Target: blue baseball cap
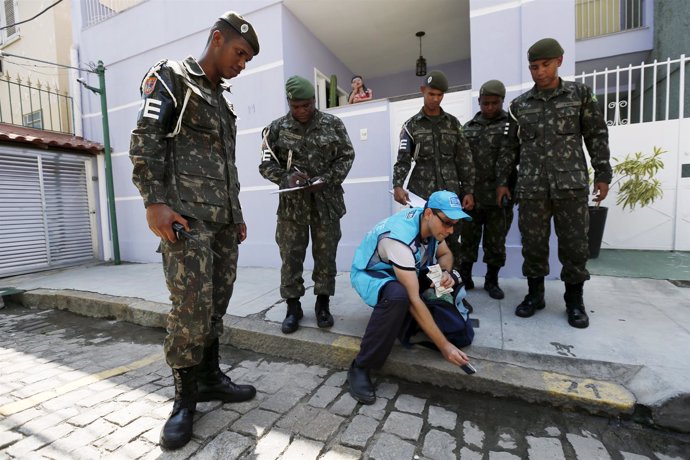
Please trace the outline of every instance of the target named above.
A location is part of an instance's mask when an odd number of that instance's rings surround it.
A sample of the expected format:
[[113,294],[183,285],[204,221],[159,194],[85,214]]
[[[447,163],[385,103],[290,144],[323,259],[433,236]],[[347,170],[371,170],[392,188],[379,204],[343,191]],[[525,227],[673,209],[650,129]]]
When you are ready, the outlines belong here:
[[463,219],[471,221],[471,217],[462,210],[462,206],[460,200],[456,194],[449,191],[444,190],[435,192],[429,197],[426,207],[439,210],[445,214],[450,219],[455,220],[459,220]]

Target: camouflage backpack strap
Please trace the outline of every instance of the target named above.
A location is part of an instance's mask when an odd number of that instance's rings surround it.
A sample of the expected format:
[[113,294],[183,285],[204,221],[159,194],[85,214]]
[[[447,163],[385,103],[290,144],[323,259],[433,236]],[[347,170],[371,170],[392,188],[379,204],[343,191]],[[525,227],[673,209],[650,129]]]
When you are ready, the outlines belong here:
[[415,145],[412,155],[410,168],[403,182],[402,187],[403,189],[407,190],[408,184],[417,162],[417,160],[421,146],[420,144],[414,142],[414,137],[407,127],[409,120],[404,123],[402,130],[403,129],[409,137],[410,141]]
[[[269,156],[273,158],[279,166],[280,162],[279,160],[273,151],[268,141],[268,137],[270,133],[270,125],[262,131],[261,158],[261,162],[267,161],[269,158]],[[293,153],[289,148],[286,168],[289,172],[291,166]]]
[[[192,92],[191,85],[187,83],[186,86],[187,86],[181,108],[177,114],[177,120],[174,125],[174,129],[166,135],[166,138],[175,138],[180,132],[184,112],[186,108]],[[168,65],[174,73],[181,75],[186,83],[189,78],[185,68],[178,61],[168,61]],[[176,108],[179,106],[171,91],[166,87],[172,96]]]

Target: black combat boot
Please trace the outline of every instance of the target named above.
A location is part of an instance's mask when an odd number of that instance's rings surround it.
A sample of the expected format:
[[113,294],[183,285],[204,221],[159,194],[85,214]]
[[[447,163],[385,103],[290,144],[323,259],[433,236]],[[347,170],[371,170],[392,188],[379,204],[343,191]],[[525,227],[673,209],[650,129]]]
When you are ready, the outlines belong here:
[[528,286],[529,290],[522,303],[517,306],[515,312],[516,316],[523,317],[530,317],[538,310],[545,308],[544,293],[544,279],[542,276],[537,278],[528,278]]
[[315,312],[318,328],[328,328],[332,327],[334,323],[334,319],[329,310],[329,296],[320,294],[317,297],[315,305]]
[[193,419],[196,406],[197,392],[196,367],[187,367],[189,368],[172,369],[174,381],[175,391],[174,403],[172,411],[161,432],[159,441],[161,448],[168,450],[173,450],[181,448],[188,443],[192,436]]
[[565,292],[564,297],[568,319],[568,323],[573,327],[578,328],[587,328],[589,325],[589,319],[583,301],[583,289],[584,281],[576,284],[571,284],[565,283]]
[[197,401],[202,402],[214,400],[219,400],[225,402],[242,402],[252,399],[256,393],[256,389],[250,385],[238,385],[232,382],[230,378],[222,372],[219,366],[219,341],[217,338],[210,346],[204,349],[204,353],[202,361],[197,368],[197,384],[198,392]]
[[470,290],[474,288],[474,283],[472,277],[472,272],[473,262],[462,262],[460,265],[459,271],[461,279],[464,285],[466,290]]
[[364,404],[369,405],[374,404],[376,400],[375,392],[373,384],[370,379],[369,374],[369,369],[358,367],[354,360],[353,361],[347,375],[347,379],[349,386],[349,393],[354,399]]
[[501,267],[493,265],[487,265],[487,270],[485,278],[484,289],[488,292],[490,297],[494,299],[502,299],[505,297],[504,293],[498,284],[498,273]]
[[300,302],[298,298],[293,298],[291,299],[287,299],[287,313],[285,318],[282,323],[281,330],[284,334],[294,333],[299,327],[299,320],[303,318],[303,313]]

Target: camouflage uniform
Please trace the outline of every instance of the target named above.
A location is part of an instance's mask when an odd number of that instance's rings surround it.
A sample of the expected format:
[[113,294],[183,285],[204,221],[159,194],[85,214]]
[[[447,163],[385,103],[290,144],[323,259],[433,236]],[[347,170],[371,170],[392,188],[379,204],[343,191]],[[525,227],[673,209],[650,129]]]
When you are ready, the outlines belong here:
[[[462,126],[457,118],[441,109],[441,115],[437,117],[428,117],[422,110],[406,121],[400,133],[400,142],[397,160],[394,166],[393,177],[393,187],[402,187],[406,177],[410,170],[412,161],[416,158],[416,164],[407,185],[408,190],[426,200],[434,191],[443,190],[452,191],[462,198],[464,194],[474,194],[475,172],[470,147],[462,131]],[[460,260],[460,226],[458,225],[452,235],[445,240],[454,257],[454,266],[459,268]]]
[[[562,264],[561,279],[568,284],[577,284],[589,279],[586,263],[588,256],[588,197],[589,191],[587,166],[582,145],[584,139],[594,172],[594,182],[610,183],[612,177],[607,127],[591,89],[583,84],[561,80],[558,89],[540,91],[535,87],[512,101],[509,111],[518,124],[517,136],[520,142],[518,179],[515,192],[520,208],[518,221],[523,245],[523,275],[529,278],[545,277],[549,272],[548,260],[550,225],[552,215],[559,244],[558,255]],[[505,155],[498,166],[502,172],[499,185],[507,185],[507,172],[515,161],[514,155]]]
[[317,191],[302,190],[280,193],[277,214],[276,241],[279,247],[282,262],[280,294],[285,299],[299,298],[304,295],[303,264],[311,230],[313,265],[314,294],[332,296],[335,290],[336,262],[337,245],[341,237],[340,220],[346,212],[342,185],[353,163],[355,153],[345,127],[339,118],[316,110],[311,121],[305,126],[296,121],[290,113],[272,122],[263,132],[264,142],[262,146],[263,154],[259,170],[262,176],[283,188],[287,187],[288,174],[298,169],[311,177],[319,176],[326,182],[325,187]]
[[[162,61],[152,67],[143,81],[141,89],[143,99],[136,126],[131,135],[130,156],[133,166],[133,181],[141,193],[146,207],[158,203],[165,203],[188,220],[191,231],[203,244],[183,239],[173,243],[163,241],[158,249],[163,255],[164,271],[172,305],[167,324],[167,334],[164,345],[167,363],[174,368],[191,367],[201,362],[204,349],[221,335],[223,328],[222,318],[227,309],[236,276],[238,249],[237,224],[244,223],[239,200],[239,183],[235,160],[236,116],[223,94],[228,86],[223,84],[214,89],[195,59],[189,57],[183,61]],[[222,256],[216,259],[204,245],[211,247]]]
[[[512,202],[508,206],[498,207],[496,200],[497,171],[496,166],[500,152],[506,149],[515,150],[519,145],[509,136],[513,125],[507,112],[503,111],[496,117],[486,120],[479,111],[463,128],[463,132],[471,148],[475,168],[474,209],[466,212],[472,217],[471,221],[463,221],[461,227],[461,236],[460,253],[462,263],[473,263],[477,261],[479,245],[483,235],[484,262],[488,265],[503,267],[506,258],[505,239],[513,219]],[[517,172],[514,167],[510,175],[512,189],[514,186]]]

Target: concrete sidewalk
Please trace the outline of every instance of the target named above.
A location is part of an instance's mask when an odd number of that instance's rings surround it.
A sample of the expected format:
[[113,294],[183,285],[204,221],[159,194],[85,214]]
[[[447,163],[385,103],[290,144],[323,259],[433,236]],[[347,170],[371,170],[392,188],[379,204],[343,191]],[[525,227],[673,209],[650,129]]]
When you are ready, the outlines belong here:
[[[586,284],[585,299],[592,326],[583,330],[571,328],[567,323],[562,299],[563,285],[558,281],[546,281],[546,309],[527,319],[517,318],[512,312],[526,292],[526,281],[518,279],[500,280],[507,297],[503,301],[492,300],[482,288],[483,279],[475,278],[478,288],[469,292],[468,299],[474,307],[473,317],[479,321],[474,343],[465,349],[479,372],[471,377],[446,362],[438,353],[418,347],[408,350],[396,346],[382,373],[414,381],[569,407],[616,415],[638,413],[657,425],[685,432],[690,432],[690,332],[690,290],[659,280],[595,276]],[[240,268],[234,294],[225,320],[226,328],[222,341],[237,347],[323,365],[346,369],[356,353],[371,311],[350,287],[349,273],[338,273],[336,294],[331,303],[336,325],[328,331],[316,327],[312,306],[315,299],[308,283],[307,294],[302,299],[305,315],[299,331],[287,336],[279,331],[286,307],[279,294],[279,269]],[[163,327],[170,304],[160,264],[126,264],[118,266],[104,264],[52,271],[0,279],[0,288],[12,287],[27,291],[12,298],[24,305],[57,308],[97,317],[111,317],[147,326]]]

